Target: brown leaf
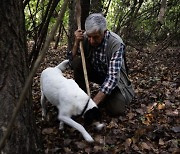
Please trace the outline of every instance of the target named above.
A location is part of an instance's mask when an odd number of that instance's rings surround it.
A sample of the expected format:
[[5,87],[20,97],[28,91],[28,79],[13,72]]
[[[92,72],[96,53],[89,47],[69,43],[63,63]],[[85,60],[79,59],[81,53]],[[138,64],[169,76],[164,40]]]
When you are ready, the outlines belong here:
[[136,115],[137,114],[131,112],[127,114],[127,115],[129,119],[129,120],[133,119]]
[[160,138],[159,141],[159,145],[164,145],[165,144],[163,140],[163,139]]
[[96,146],[98,145],[94,146],[93,150],[94,148],[94,152],[97,152],[102,150],[102,147],[100,146]]
[[66,153],[70,153],[71,151],[71,149],[67,147],[64,147],[64,150]]
[[178,110],[173,110],[175,111],[171,110],[166,110],[166,115],[170,116],[171,117],[177,117],[179,114]]
[[107,135],[105,142],[108,144],[114,144],[116,142],[114,137],[108,136]]
[[151,113],[153,111],[157,104],[157,102],[154,102],[154,103],[147,106],[147,113]]
[[79,149],[84,149],[86,146],[87,145],[83,142],[75,142],[75,143]]
[[147,143],[143,142],[142,141],[141,146],[144,150],[145,149],[150,150],[151,148]]
[[52,134],[54,131],[54,129],[52,128],[46,128],[42,130],[42,134]]
[[180,131],[180,126],[176,126],[178,127],[173,127],[172,129],[175,133],[179,133]]
[[101,144],[105,144],[105,137],[101,136],[102,135],[97,135],[94,139],[96,142]]
[[137,111],[136,112],[142,115],[144,114],[144,110],[140,108],[135,110]]
[[170,100],[166,100],[162,101],[164,102],[166,106],[172,106],[172,104]]
[[135,151],[139,151],[139,147],[135,144],[133,144],[132,147]]
[[164,109],[165,108],[165,104],[163,103],[159,103],[157,108],[160,110]]
[[139,141],[140,137],[142,137],[144,134],[145,136],[146,130],[145,128],[140,128],[136,130],[134,135],[132,139],[133,141],[133,143],[135,143]]
[[114,128],[118,128],[118,125],[116,120],[114,119],[113,118],[109,124],[108,126],[107,124],[107,128],[111,128],[109,129]]
[[127,138],[125,142],[125,146],[127,150],[128,146],[129,148],[132,143],[132,139],[131,138]]
[[153,114],[149,114],[151,113],[145,115],[145,120],[143,122],[144,124],[149,125],[153,122],[154,118]]
[[64,145],[69,145],[70,144],[72,140],[70,139],[64,139]]
[[85,152],[87,153],[91,153],[91,148],[89,147],[87,148],[85,148]]

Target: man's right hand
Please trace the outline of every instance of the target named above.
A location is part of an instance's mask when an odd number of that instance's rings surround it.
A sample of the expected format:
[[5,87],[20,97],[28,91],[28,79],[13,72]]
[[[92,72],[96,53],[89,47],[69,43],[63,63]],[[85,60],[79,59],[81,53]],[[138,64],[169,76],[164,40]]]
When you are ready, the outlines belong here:
[[74,32],[75,40],[76,42],[77,40],[77,43],[83,40],[84,37],[83,32],[84,34],[84,30],[77,30]]
[[73,59],[76,54],[79,46],[79,42],[83,40],[84,36],[83,37],[84,30],[77,30],[74,32],[75,40],[72,50],[72,57]]

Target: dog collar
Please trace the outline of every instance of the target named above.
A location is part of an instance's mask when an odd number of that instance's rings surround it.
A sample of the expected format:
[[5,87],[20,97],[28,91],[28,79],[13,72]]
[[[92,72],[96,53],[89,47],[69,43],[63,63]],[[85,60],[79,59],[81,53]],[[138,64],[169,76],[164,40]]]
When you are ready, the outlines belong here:
[[90,96],[82,112],[79,116],[82,116],[86,110],[88,106],[90,100]]

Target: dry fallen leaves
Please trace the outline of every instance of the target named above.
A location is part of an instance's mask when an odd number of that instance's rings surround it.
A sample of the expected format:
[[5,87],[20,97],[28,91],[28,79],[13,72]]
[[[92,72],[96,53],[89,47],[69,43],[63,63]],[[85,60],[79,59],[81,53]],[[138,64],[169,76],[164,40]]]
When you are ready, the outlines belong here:
[[[43,69],[49,66],[54,66],[66,58],[66,51],[64,47],[56,50],[50,48],[37,73],[33,81],[33,107],[36,117],[36,121],[40,134],[42,134],[42,139],[45,149],[45,153],[122,153],[178,153],[179,135],[180,129],[179,122],[180,124],[179,116],[180,104],[179,106],[180,95],[179,62],[177,59],[180,55],[178,55],[180,48],[168,49],[156,53],[145,49],[143,53],[133,49],[127,49],[127,60],[130,71],[129,76],[135,88],[135,98],[127,109],[125,116],[113,117],[109,116],[103,108],[101,109],[102,113],[102,119],[106,126],[102,131],[97,131],[91,127],[86,129],[96,141],[92,144],[88,144],[83,138],[81,134],[73,129],[66,126],[63,131],[58,130],[59,122],[57,118],[57,111],[52,106],[48,104],[48,113],[50,116],[49,121],[42,122],[41,117],[40,96],[39,79],[39,75]],[[68,78],[73,78],[72,70],[68,70],[63,74]],[[91,84],[91,91],[94,95],[99,87],[97,85]],[[83,120],[80,118],[79,122],[83,125]]]

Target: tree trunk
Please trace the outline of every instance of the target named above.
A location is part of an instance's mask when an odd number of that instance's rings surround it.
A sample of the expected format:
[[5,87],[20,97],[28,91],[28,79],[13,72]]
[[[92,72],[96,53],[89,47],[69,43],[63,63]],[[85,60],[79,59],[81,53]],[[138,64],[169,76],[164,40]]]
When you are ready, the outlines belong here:
[[52,0],[49,2],[49,6],[47,7],[46,14],[44,17],[44,20],[43,18],[42,23],[38,31],[37,41],[36,39],[35,42],[35,43],[31,52],[29,60],[32,63],[30,64],[31,68],[32,68],[38,56],[39,52],[42,48],[47,36],[48,28],[50,21],[51,18],[55,9],[59,2],[59,0]]
[[[76,12],[75,8],[76,2],[76,0],[70,0],[69,5],[69,22],[68,37],[69,35],[68,40],[68,50],[71,50],[73,46],[74,40],[74,32],[77,28],[77,24],[75,12]],[[90,0],[81,0],[81,29],[83,29],[84,31],[85,27],[84,29],[85,25],[84,26],[85,22],[85,21],[88,15],[89,15],[90,5]]]
[[103,6],[101,0],[92,0],[91,3],[91,12],[94,13],[102,13],[102,10]]
[[[0,80],[0,140],[6,130],[6,129],[12,115],[13,109],[15,108],[22,89],[24,85],[26,77],[27,77],[29,72],[27,60],[27,52],[25,30],[24,17],[23,10],[23,6],[22,1],[16,0],[11,0],[7,1],[5,0],[1,0],[0,5],[0,67],[0,73],[1,71]],[[17,117],[12,130],[11,134],[8,139],[4,147],[1,151],[2,153],[13,154],[37,153],[41,153],[39,140],[37,136],[37,131],[35,125],[35,120],[33,116],[32,105],[31,89],[29,89],[29,92],[24,101],[24,103]]]
[[61,37],[63,37],[63,23],[61,23],[59,27],[59,29],[58,34],[55,40],[54,50],[55,49],[57,49],[59,41],[60,41]]
[[85,21],[88,15],[89,15],[90,5],[90,0],[81,0],[81,27],[84,31],[85,29]]
[[158,17],[158,23],[159,21],[162,26],[164,22],[165,9],[166,7],[166,0],[162,0],[161,2],[161,6],[160,11]]

